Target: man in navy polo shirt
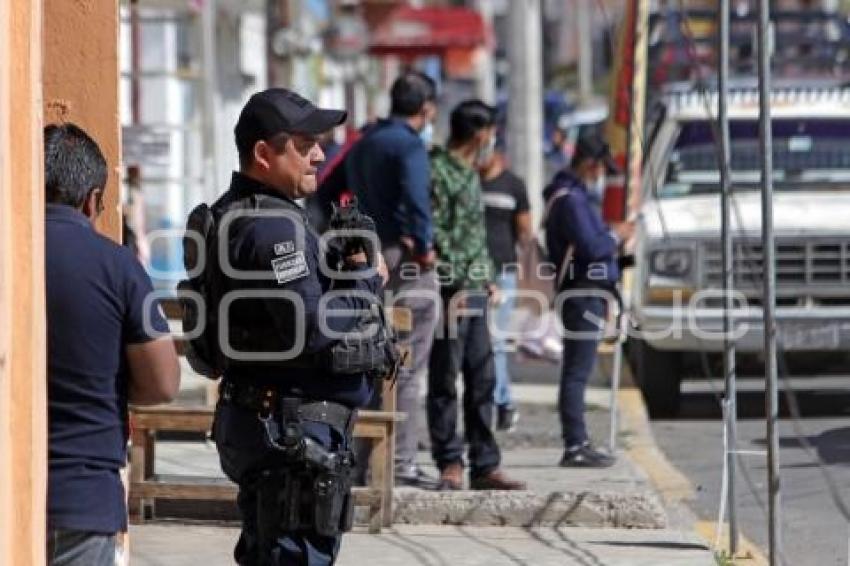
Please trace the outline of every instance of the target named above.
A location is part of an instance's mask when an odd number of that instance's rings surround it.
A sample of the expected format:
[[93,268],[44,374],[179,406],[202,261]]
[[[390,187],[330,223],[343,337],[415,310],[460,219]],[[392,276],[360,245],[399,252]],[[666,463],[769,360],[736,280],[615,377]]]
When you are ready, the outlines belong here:
[[47,557],[49,565],[112,566],[115,561],[115,534],[127,528],[125,497],[119,471],[126,463],[127,403],[154,404],[170,401],[179,389],[179,366],[168,328],[155,301],[145,301],[152,289],[151,281],[130,250],[97,233],[92,224],[100,212],[107,178],[107,164],[97,144],[80,128],[72,124],[48,125],[44,131],[46,215],[46,251],[45,255],[48,345],[47,360],[49,441]]

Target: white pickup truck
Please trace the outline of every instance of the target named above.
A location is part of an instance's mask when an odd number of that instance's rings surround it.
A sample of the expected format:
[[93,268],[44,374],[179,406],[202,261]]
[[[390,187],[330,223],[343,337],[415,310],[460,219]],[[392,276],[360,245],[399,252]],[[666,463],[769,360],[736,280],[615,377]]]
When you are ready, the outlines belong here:
[[[718,159],[713,129],[717,124],[717,91],[699,91],[691,87],[671,89],[663,98],[662,111],[650,130],[636,249],[636,269],[629,299],[637,332],[628,341],[629,358],[652,415],[672,415],[678,410],[683,364],[687,354],[722,352],[720,209]],[[780,351],[832,351],[850,348],[850,86],[801,84],[775,86],[771,96],[773,146],[778,338]],[[734,311],[738,352],[763,351],[760,174],[757,91],[752,84],[733,86],[728,100],[731,136],[732,226],[734,254],[734,284],[739,297]]]

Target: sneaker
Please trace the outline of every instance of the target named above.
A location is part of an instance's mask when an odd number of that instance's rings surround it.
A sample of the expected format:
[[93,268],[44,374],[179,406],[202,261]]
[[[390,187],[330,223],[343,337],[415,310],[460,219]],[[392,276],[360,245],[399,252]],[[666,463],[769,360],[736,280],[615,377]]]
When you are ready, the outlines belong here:
[[413,465],[402,468],[396,468],[394,476],[395,485],[400,486],[413,487],[428,490],[436,490],[439,484],[438,480],[424,472],[418,465]]
[[527,490],[527,485],[525,482],[509,479],[502,470],[496,469],[483,476],[475,478],[471,478],[470,483],[471,490]]
[[575,467],[604,468],[611,467],[616,461],[614,457],[606,453],[595,449],[588,441],[583,444],[567,449],[559,463],[560,467]]
[[451,463],[442,469],[437,489],[441,491],[455,491],[463,489],[463,466],[459,463]]
[[512,405],[506,404],[497,406],[497,422],[496,426],[497,430],[511,432],[515,431],[519,417],[519,411]]

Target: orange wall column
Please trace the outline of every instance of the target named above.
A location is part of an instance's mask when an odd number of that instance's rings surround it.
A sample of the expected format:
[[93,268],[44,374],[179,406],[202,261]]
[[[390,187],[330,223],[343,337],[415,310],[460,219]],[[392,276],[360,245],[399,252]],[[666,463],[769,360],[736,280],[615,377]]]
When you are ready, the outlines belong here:
[[116,239],[120,239],[120,197],[118,187],[120,136],[118,109],[118,3],[93,0],[45,3],[41,0],[0,0],[0,566],[41,565],[45,562],[45,517],[47,448],[44,277],[44,215],[42,136],[43,111],[49,121],[74,121],[91,133],[101,146],[112,169],[106,196],[106,208],[99,229]]
[[119,242],[121,235],[120,182],[119,53],[119,12],[117,0],[77,0],[44,2],[44,113],[46,122],[70,121],[77,124],[89,133],[101,148],[111,170],[104,198],[105,209],[98,222],[98,230]]
[[42,128],[42,0],[0,0],[0,566],[42,565],[45,558],[46,420],[43,189]]
[[[45,122],[72,122],[83,128],[100,146],[109,167],[109,177],[104,195],[104,210],[97,222],[97,230],[120,243],[122,234],[120,186],[120,161],[121,149],[119,105],[119,2],[115,0],[64,0],[44,2],[44,65],[43,69],[44,111]],[[126,539],[120,539],[125,552],[128,548]]]

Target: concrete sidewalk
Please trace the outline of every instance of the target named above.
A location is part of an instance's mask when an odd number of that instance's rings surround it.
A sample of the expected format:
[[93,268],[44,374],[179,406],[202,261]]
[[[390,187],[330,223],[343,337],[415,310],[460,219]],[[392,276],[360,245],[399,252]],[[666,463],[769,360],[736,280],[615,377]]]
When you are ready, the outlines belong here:
[[[664,506],[644,472],[622,453],[613,467],[605,470],[560,468],[556,465],[562,454],[557,416],[552,405],[558,391],[553,384],[522,384],[515,387],[514,395],[523,414],[519,429],[514,434],[500,433],[498,438],[502,451],[502,466],[512,477],[527,482],[529,490],[520,492],[435,492],[409,488],[396,488],[394,495],[394,522],[402,524],[440,524],[490,526],[538,526],[664,528],[667,524]],[[157,444],[156,471],[164,475],[193,475],[223,478],[214,444],[210,443],[188,442],[168,442],[160,440]],[[598,438],[607,438],[609,390],[589,387],[587,397],[589,409],[587,418],[590,431]],[[419,465],[434,478],[438,473],[427,449],[418,453]],[[420,439],[429,437],[424,423],[420,423]],[[624,444],[634,441],[625,430],[622,435]],[[225,515],[233,518],[234,512]]]
[[[379,535],[370,535],[360,532],[349,533],[344,538],[337,566],[603,566],[711,566],[716,564],[712,555],[695,536],[668,530],[545,528],[428,526],[397,526]],[[131,553],[133,566],[213,566],[232,563],[232,551],[238,536],[238,529],[225,527],[171,524],[131,526]]]
[[[685,521],[671,515],[645,471],[654,465],[657,451],[633,449],[644,445],[655,446],[647,425],[623,415],[619,437],[621,446],[616,466],[603,470],[564,469],[556,466],[562,452],[556,407],[557,389],[556,367],[543,363],[519,363],[514,394],[522,413],[519,429],[513,434],[498,433],[506,472],[529,483],[527,492],[431,492],[405,488],[395,490],[394,528],[372,536],[357,528],[345,536],[338,566],[421,565],[425,566],[576,565],[715,565],[712,553]],[[134,565],[188,566],[230,564],[238,530],[232,523],[226,525],[155,522],[131,527],[131,554]],[[175,473],[221,476],[214,445],[195,442],[160,442],[157,446],[157,471],[164,474]],[[611,391],[603,387],[589,388],[587,423],[594,439],[607,439]],[[420,464],[428,471],[436,474],[426,445],[419,454]],[[420,437],[428,438],[423,422]],[[658,473],[651,473],[656,486]]]

